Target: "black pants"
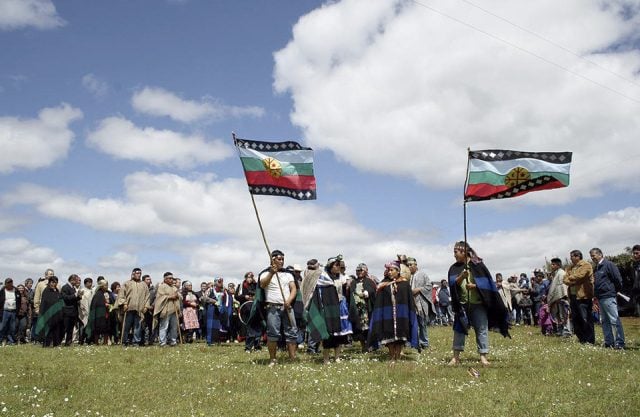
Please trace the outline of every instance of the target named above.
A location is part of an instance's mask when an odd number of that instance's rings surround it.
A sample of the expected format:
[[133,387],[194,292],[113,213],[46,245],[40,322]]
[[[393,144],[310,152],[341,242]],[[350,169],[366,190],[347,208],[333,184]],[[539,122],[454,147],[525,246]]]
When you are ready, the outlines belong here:
[[64,335],[65,345],[71,345],[73,338],[73,332],[78,320],[78,316],[76,314],[75,316],[69,315],[64,315],[63,319],[64,327]]
[[62,322],[58,321],[58,322],[54,324],[50,324],[50,328],[48,334],[42,338],[42,343],[44,347],[52,346],[56,347],[60,345],[62,341],[64,333],[64,326]]
[[593,307],[591,299],[584,299],[578,300],[574,295],[570,295],[570,299],[571,315],[574,331],[580,343],[586,343],[595,344],[594,322],[592,310]]

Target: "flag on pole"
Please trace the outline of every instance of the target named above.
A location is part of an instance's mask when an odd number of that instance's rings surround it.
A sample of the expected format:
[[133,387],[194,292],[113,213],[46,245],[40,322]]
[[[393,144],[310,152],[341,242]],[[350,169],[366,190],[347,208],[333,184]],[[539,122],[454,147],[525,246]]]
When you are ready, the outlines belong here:
[[469,152],[469,164],[467,181],[464,194],[465,202],[516,197],[530,192],[565,187],[569,186],[570,166],[573,152],[528,152],[508,150],[478,150]]
[[258,141],[236,138],[234,134],[234,143],[239,153],[249,188],[250,194],[284,196],[300,200],[316,200],[316,182],[313,167],[313,150],[294,141],[276,142]]

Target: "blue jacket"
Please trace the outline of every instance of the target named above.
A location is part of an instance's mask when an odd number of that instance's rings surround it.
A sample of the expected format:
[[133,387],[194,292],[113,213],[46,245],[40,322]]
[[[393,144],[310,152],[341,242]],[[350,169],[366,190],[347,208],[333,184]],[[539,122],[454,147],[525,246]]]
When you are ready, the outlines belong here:
[[594,294],[596,298],[601,299],[616,297],[616,293],[622,289],[622,280],[621,275],[616,265],[612,262],[604,258],[596,267],[594,273]]

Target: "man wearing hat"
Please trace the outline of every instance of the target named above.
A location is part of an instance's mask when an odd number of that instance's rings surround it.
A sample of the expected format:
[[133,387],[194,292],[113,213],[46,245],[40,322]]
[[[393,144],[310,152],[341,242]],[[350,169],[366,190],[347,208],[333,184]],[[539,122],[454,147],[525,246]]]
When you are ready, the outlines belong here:
[[270,359],[269,367],[277,364],[276,355],[278,341],[283,335],[286,341],[289,359],[295,359],[297,347],[297,329],[292,309],[296,296],[296,287],[293,274],[284,269],[284,253],[279,250],[275,250],[271,252],[271,263],[270,267],[261,272],[258,279],[258,284],[264,291],[264,297],[266,305],[267,321],[267,343]]
[[4,339],[7,338],[6,342],[10,345],[14,345],[16,342],[15,338],[16,334],[17,314],[17,309],[21,302],[21,298],[20,294],[14,287],[12,278],[6,278],[4,282],[4,288],[0,292],[0,343],[4,343]]

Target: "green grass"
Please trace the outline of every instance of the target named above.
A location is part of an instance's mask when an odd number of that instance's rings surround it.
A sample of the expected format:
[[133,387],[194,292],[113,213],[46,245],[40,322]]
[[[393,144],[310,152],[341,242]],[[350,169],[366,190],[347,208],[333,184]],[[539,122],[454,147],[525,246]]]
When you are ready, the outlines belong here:
[[[0,347],[0,416],[352,416],[593,416],[624,417],[638,415],[640,408],[638,385],[640,378],[640,319],[624,319],[628,350],[617,351],[578,344],[575,340],[540,336],[538,327],[515,327],[511,341],[491,332],[491,368],[480,368],[473,334],[460,366],[448,368],[452,335],[450,327],[430,327],[431,349],[420,354],[408,349],[405,359],[392,366],[384,352],[368,355],[359,354],[356,348],[345,350],[342,362],[322,366],[320,357],[301,354],[297,363],[289,363],[281,352],[279,366],[268,368],[266,351],[245,354],[240,343],[211,347],[199,343],[172,348],[82,347],[46,349],[34,345]],[[480,371],[479,378],[472,377],[467,371],[470,366]],[[596,327],[597,340],[601,342],[601,329]]]

